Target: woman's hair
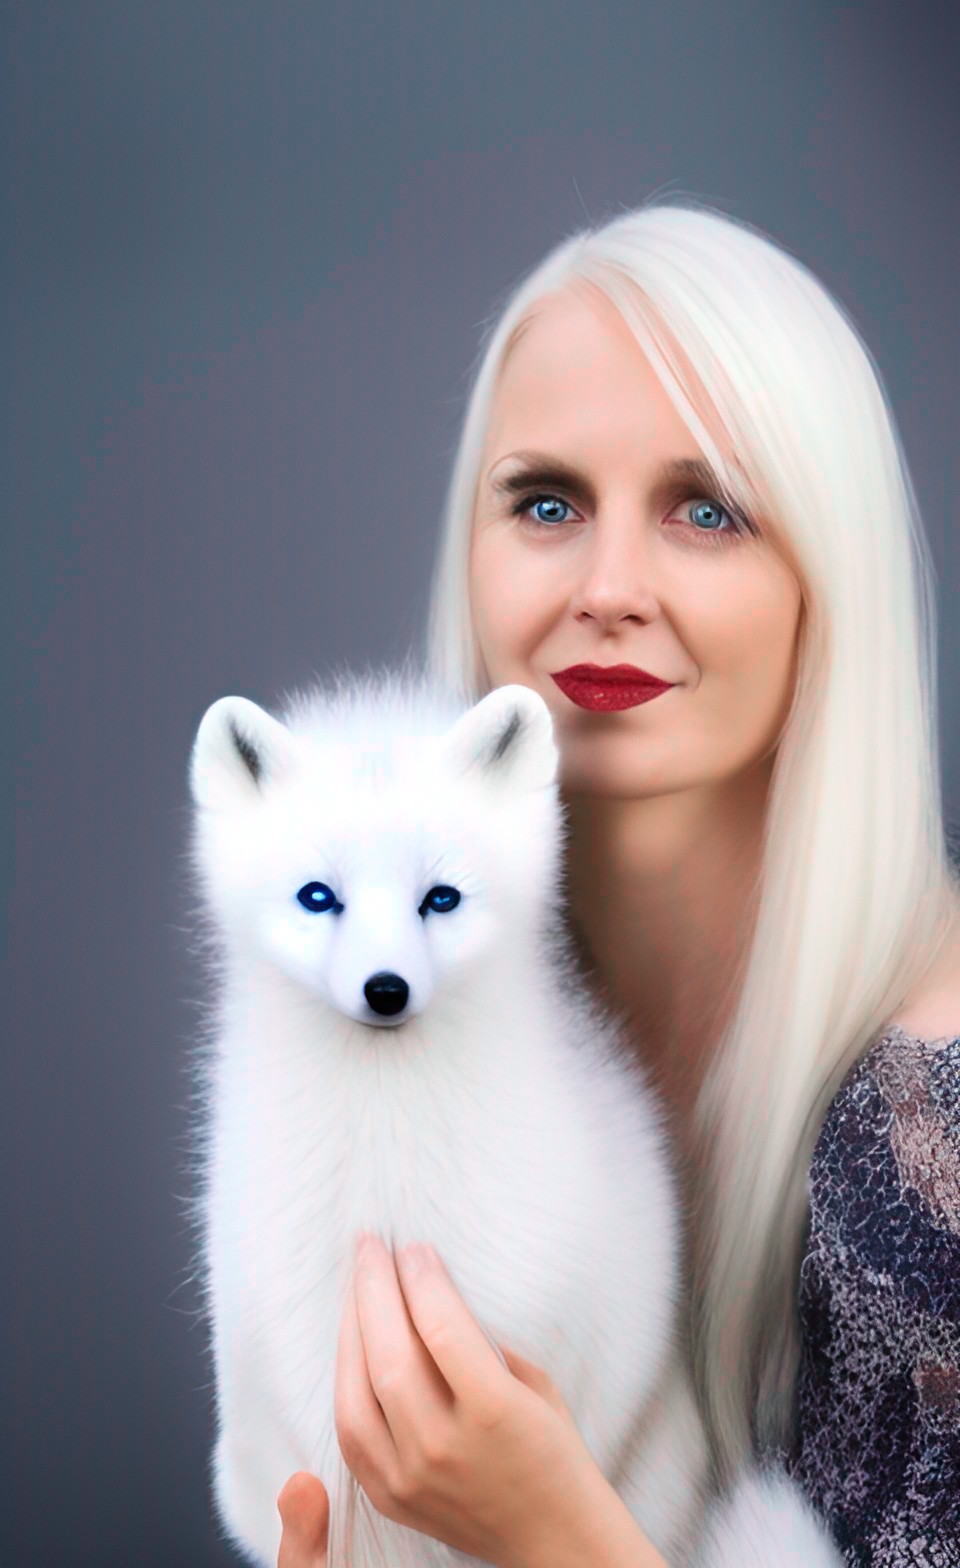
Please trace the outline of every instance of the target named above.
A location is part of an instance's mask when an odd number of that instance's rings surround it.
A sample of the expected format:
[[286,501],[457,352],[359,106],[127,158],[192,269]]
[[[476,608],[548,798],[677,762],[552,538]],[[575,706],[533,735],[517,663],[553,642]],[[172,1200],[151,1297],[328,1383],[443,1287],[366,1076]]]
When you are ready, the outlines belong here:
[[726,1480],[752,1447],[788,1442],[798,1357],[797,1278],[807,1216],[807,1171],[818,1129],[843,1076],[902,1004],[940,950],[960,910],[960,875],[951,862],[943,823],[937,714],[936,582],[908,468],[880,372],[847,313],[808,269],[756,228],[695,200],[656,199],[563,241],[510,294],[498,317],[485,324],[446,500],[429,612],[427,658],[431,673],[474,701],[491,688],[470,618],[469,539],[493,393],[506,356],[540,301],[560,290],[598,288],[614,303],[732,499],[756,516],[797,574],[803,593],[795,691],[774,759],[753,928],[729,1022],[701,1091],[696,1114],[709,1164],[702,1181],[703,1237],[693,1259],[693,1360],[719,1478]]

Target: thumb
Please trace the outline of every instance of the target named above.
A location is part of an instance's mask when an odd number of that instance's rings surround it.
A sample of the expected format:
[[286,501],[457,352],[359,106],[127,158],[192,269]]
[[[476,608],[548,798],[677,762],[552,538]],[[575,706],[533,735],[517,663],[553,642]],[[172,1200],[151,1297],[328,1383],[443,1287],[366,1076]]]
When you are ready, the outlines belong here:
[[298,1471],[288,1478],[276,1500],[283,1527],[277,1568],[305,1568],[309,1565],[325,1568],[329,1522],[329,1498],[323,1483],[310,1472]]

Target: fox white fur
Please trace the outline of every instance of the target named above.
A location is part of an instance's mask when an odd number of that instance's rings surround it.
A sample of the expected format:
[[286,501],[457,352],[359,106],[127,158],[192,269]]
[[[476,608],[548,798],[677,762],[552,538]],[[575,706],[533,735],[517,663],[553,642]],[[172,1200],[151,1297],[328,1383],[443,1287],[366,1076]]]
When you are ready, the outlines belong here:
[[540,695],[521,685],[500,686],[471,708],[427,681],[388,672],[294,695],[279,720],[243,697],[222,697],[203,714],[191,756],[192,862],[214,959],[216,993],[200,1063],[205,1076],[199,1268],[210,1322],[218,1418],[211,1481],[223,1531],[250,1563],[275,1568],[281,1532],[276,1496],[295,1469],[318,1474],[330,1494],[329,1568],[445,1568],[479,1561],[379,1514],[345,1466],[333,1416],[336,1351],[357,1231],[368,1229],[396,1248],[413,1239],[432,1242],[492,1346],[504,1342],[546,1369],[562,1394],[593,1457],[668,1563],[723,1568],[730,1562],[825,1568],[841,1561],[792,1487],[753,1476],[706,1514],[707,1446],[675,1345],[680,1231],[663,1123],[617,1018],[599,1006],[584,984],[559,920],[564,829],[551,716]]

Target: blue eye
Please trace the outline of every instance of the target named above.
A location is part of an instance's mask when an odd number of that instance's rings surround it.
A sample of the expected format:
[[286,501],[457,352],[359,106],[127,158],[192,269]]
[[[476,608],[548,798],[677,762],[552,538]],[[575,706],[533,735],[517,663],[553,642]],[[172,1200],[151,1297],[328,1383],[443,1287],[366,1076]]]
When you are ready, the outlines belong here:
[[458,890],[448,885],[438,885],[431,889],[422,901],[419,911],[422,917],[429,910],[439,913],[449,912],[459,904],[461,896]]
[[[569,512],[569,505],[559,497],[540,496],[531,503],[534,508],[543,505],[565,507]],[[542,524],[558,523],[567,520],[554,516],[550,518],[536,517],[535,521]]]
[[[710,497],[704,497],[691,483],[682,487],[673,503],[672,511],[682,502],[698,501],[694,514],[704,508],[713,514],[713,518],[701,518],[700,522],[691,522],[687,517],[688,538],[708,547],[714,545],[725,546],[749,534],[757,535],[758,529],[743,513]],[[511,514],[518,517],[537,534],[545,534],[551,531],[558,532],[571,520],[554,514],[551,518],[535,515],[531,518],[526,515],[544,505],[553,508],[561,507],[570,512],[570,505],[559,495],[542,492],[523,494],[511,508]],[[726,526],[722,526],[721,518],[726,518]]]
[[339,904],[333,891],[328,885],[318,881],[312,881],[304,885],[298,892],[296,896],[300,904],[311,913],[321,913],[333,909],[336,914],[342,912],[344,906]]
[[703,508],[713,513],[713,520],[707,520],[707,525],[710,531],[720,531],[719,516],[726,515],[726,509],[713,501],[708,499],[698,502],[693,509],[694,515]]

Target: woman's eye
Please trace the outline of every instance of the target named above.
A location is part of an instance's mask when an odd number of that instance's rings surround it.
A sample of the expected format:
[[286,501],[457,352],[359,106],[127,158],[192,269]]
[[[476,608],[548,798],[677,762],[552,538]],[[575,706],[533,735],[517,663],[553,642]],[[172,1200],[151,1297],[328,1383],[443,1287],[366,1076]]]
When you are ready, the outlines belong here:
[[[722,537],[738,534],[743,531],[740,522],[720,503],[710,498],[696,499],[692,506],[688,501],[683,503],[690,515],[691,525],[697,533]],[[727,521],[727,527],[721,524],[724,517]]]
[[[512,515],[523,516],[533,508],[543,506],[550,508],[560,507],[569,509],[568,503],[558,497],[540,494],[527,497],[521,497],[512,508]],[[536,524],[549,528],[565,522],[567,518],[559,518],[555,516],[545,517],[535,517],[529,520]]]
[[[560,499],[560,495],[522,495],[520,499],[509,509],[512,517],[521,517],[526,522],[532,522],[533,526],[550,530],[568,522],[570,517],[557,517],[557,506],[564,506],[569,512],[569,502]],[[543,506],[547,516],[527,517],[527,513],[537,506]]]
[[535,517],[533,520],[549,527],[568,520],[568,519],[556,516],[557,508],[565,508],[569,512],[569,505],[559,497],[545,496],[534,497],[529,505],[534,509],[541,507],[545,508],[545,513]]
[[[675,503],[674,510],[681,504],[687,515],[684,520],[691,533],[704,539],[707,544],[725,543],[728,538],[736,537],[747,531],[746,522],[713,498],[692,496],[683,499],[682,503]],[[519,499],[512,508],[512,515],[523,517],[534,525],[548,531],[557,528],[570,519],[556,515],[558,507],[570,510],[568,503],[558,496],[546,494],[533,494]],[[526,519],[527,513],[539,507],[546,508],[547,514]]]

